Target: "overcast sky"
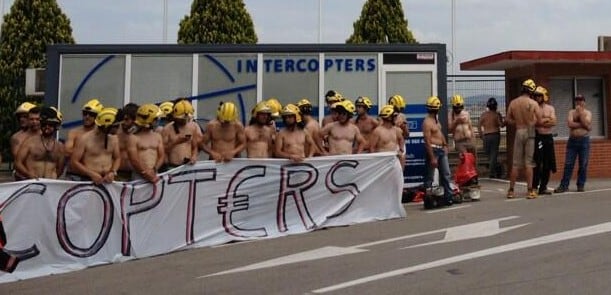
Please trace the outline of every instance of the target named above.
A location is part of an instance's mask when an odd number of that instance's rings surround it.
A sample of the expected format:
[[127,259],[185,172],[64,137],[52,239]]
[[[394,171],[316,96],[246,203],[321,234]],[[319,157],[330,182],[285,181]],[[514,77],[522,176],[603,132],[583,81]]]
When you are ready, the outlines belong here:
[[[458,63],[508,50],[597,50],[597,35],[611,35],[611,0],[597,0],[564,1],[558,0],[456,0],[455,13],[455,44],[454,61]],[[76,41],[81,44],[126,43],[163,43],[163,0],[56,0],[70,19]],[[259,43],[319,43],[319,0],[243,0],[254,21]],[[451,51],[452,29],[451,22],[452,0],[402,0],[402,5],[410,28],[420,43],[445,43]],[[322,43],[344,43],[352,32],[352,24],[359,16],[365,0],[322,0]],[[192,0],[168,0],[168,43],[176,43],[179,20],[189,13]],[[13,0],[4,0],[5,12],[8,12]]]

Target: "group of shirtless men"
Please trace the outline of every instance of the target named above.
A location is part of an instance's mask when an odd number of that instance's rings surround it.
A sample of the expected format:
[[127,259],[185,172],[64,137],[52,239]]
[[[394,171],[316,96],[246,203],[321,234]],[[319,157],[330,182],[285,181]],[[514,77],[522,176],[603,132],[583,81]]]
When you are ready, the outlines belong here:
[[[15,112],[21,129],[11,136],[11,151],[15,160],[15,180],[46,178],[56,179],[65,174],[66,179],[78,181],[92,181],[96,184],[141,179],[155,183],[159,178],[158,173],[186,164],[195,164],[201,151],[207,153],[210,159],[219,162],[226,162],[240,156],[243,150],[248,158],[285,158],[298,162],[313,156],[338,155],[366,152],[396,152],[401,163],[405,162],[404,141],[408,134],[405,117],[402,112],[406,105],[404,98],[397,94],[389,98],[388,104],[381,108],[377,119],[367,114],[373,104],[368,97],[360,97],[353,103],[332,89],[326,95],[326,101],[331,113],[324,117],[321,124],[312,116],[312,105],[308,99],[302,99],[296,104],[288,104],[283,107],[275,98],[260,102],[252,110],[252,117],[246,128],[238,119],[238,110],[233,102],[224,102],[218,107],[216,119],[209,121],[203,129],[193,120],[194,110],[188,99],[179,99],[158,104],[127,104],[122,108],[104,107],[98,99],[91,99],[82,108],[82,125],[69,131],[65,143],[56,139],[56,134],[63,121],[63,115],[54,107],[37,106],[29,102],[22,103]],[[284,126],[278,131],[275,123],[280,117]]]

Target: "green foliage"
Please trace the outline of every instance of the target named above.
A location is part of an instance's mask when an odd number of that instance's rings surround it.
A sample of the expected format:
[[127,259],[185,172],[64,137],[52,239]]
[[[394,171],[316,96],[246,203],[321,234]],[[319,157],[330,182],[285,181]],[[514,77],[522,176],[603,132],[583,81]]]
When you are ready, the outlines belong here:
[[19,104],[27,100],[36,102],[36,98],[25,98],[25,68],[31,68],[46,67],[46,46],[51,44],[66,43],[74,43],[69,19],[62,11],[55,0],[15,0],[9,13],[5,15],[0,38],[0,151],[5,162],[11,159],[10,153],[9,138],[17,129],[17,123],[13,113]]
[[178,36],[178,44],[185,44],[202,43],[205,44],[256,44],[258,40],[254,29],[254,25],[250,15],[246,9],[242,0],[194,0],[191,7],[191,14],[184,17],[180,22]]
[[400,0],[367,0],[363,7],[360,18],[353,24],[354,32],[345,43],[408,43],[413,44],[417,42],[412,33],[408,28],[408,24],[405,18],[402,6]]

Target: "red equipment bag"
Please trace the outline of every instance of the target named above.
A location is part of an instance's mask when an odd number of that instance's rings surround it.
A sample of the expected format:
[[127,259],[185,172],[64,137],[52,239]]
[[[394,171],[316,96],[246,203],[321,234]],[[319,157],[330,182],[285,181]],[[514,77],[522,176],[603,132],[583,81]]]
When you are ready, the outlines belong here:
[[472,182],[477,179],[478,175],[475,162],[475,157],[473,153],[465,152],[459,153],[460,162],[456,170],[454,175],[455,179],[455,183],[460,187]]

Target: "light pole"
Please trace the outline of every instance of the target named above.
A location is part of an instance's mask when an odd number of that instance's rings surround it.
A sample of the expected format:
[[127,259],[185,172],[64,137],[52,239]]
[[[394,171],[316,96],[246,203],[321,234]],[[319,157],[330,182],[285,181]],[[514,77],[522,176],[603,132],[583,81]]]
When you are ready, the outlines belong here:
[[455,0],[451,0],[451,43],[452,61],[451,65],[452,85],[452,95],[455,95],[456,88],[455,85],[455,59],[456,55],[455,42]]
[[168,2],[167,0],[163,0],[163,29],[162,34],[163,34],[162,38],[162,42],[165,44],[167,43],[167,39],[168,13]]
[[322,0],[319,0],[318,3],[318,43],[321,44],[322,42]]

